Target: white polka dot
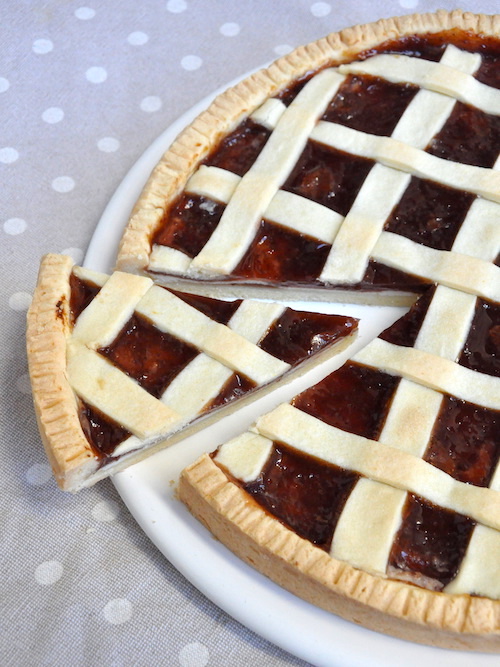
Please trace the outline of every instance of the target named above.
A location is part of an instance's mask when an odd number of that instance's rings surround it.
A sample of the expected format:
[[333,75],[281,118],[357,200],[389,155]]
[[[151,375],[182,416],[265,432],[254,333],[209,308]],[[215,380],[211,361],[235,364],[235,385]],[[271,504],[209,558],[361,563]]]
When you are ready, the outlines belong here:
[[10,82],[5,78],[4,77],[0,77],[0,93],[4,92],[8,90],[10,86]]
[[54,561],[45,561],[38,566],[35,571],[35,578],[37,582],[42,585],[49,585],[53,584],[59,580],[63,573],[63,565],[58,561],[52,560]]
[[293,50],[293,47],[287,44],[281,44],[274,47],[274,51],[277,55],[281,56],[285,55],[289,53]]
[[199,69],[201,66],[203,61],[199,56],[193,55],[188,55],[182,58],[181,63],[182,68],[188,71],[193,71]]
[[87,80],[92,83],[101,83],[107,80],[107,71],[103,67],[99,67],[95,66],[88,69],[85,74]]
[[96,13],[94,9],[87,7],[81,7],[77,9],[76,9],[74,14],[76,18],[80,19],[81,20],[88,20],[93,19]]
[[31,293],[20,291],[22,292],[17,292],[11,295],[9,299],[9,306],[12,310],[19,311],[23,311],[28,309],[31,303],[32,297]]
[[125,598],[117,598],[108,602],[103,609],[103,613],[105,620],[112,624],[121,624],[130,620],[132,613],[132,604]]
[[220,33],[225,36],[235,36],[239,34],[240,32],[240,27],[238,23],[233,23],[229,22],[224,24],[220,27]]
[[156,96],[147,96],[141,100],[140,107],[142,111],[149,112],[154,112],[159,110],[162,106],[162,102],[160,98]]
[[93,507],[92,511],[92,515],[95,520],[101,522],[108,522],[112,521],[117,518],[120,512],[120,506],[115,502],[111,500],[106,501],[100,501]]
[[329,3],[323,2],[316,2],[311,5],[310,10],[314,17],[323,17],[328,15],[331,11],[331,7]]
[[19,154],[17,150],[11,147],[0,148],[0,162],[5,164],[9,164],[14,162],[18,160]]
[[98,149],[104,152],[114,152],[118,150],[120,146],[120,142],[118,139],[111,137],[104,137],[97,142]]
[[402,8],[411,9],[415,8],[419,5],[419,0],[399,0],[399,3]]
[[84,256],[84,252],[81,248],[69,247],[62,250],[61,253],[62,254],[70,256],[76,264],[80,264],[82,261]]
[[26,475],[26,479],[28,483],[33,486],[40,486],[45,484],[51,479],[52,475],[51,469],[49,465],[44,463],[38,463],[33,465],[27,470]]
[[145,33],[140,31],[136,31],[129,34],[127,38],[127,42],[132,45],[137,46],[146,44],[149,40],[149,36]]
[[51,52],[53,49],[53,42],[48,39],[38,39],[33,42],[32,49],[34,53],[39,54],[45,54]]
[[183,0],[168,0],[166,7],[167,10],[173,13],[181,13],[186,10],[187,6],[187,3]]
[[61,108],[57,107],[50,107],[43,112],[41,118],[46,122],[50,124],[54,124],[60,122],[64,117],[64,112]]
[[27,229],[27,224],[25,220],[20,218],[10,218],[3,223],[3,228],[5,232],[10,235],[17,235],[22,233]]
[[193,642],[184,646],[179,653],[179,662],[182,667],[204,667],[208,664],[209,658],[209,650],[205,645],[198,642]]
[[62,176],[54,179],[51,184],[53,189],[57,192],[61,193],[65,193],[69,192],[74,189],[75,185],[75,181],[71,177],[67,176]]
[[21,374],[16,380],[16,388],[22,393],[27,395],[31,395],[31,387],[29,375],[28,373]]

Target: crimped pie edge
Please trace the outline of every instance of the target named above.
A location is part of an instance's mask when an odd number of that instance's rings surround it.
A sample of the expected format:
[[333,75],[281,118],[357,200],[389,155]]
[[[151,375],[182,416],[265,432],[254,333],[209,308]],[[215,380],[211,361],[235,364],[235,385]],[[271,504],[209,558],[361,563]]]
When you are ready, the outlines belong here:
[[284,588],[311,603],[348,620],[379,632],[415,642],[443,648],[496,653],[500,651],[500,602],[467,595],[453,595],[435,592],[398,581],[377,577],[331,557],[325,552],[297,535],[267,513],[222,471],[208,455],[204,455],[182,472],[179,485],[179,496],[189,509],[220,541],[240,558]]

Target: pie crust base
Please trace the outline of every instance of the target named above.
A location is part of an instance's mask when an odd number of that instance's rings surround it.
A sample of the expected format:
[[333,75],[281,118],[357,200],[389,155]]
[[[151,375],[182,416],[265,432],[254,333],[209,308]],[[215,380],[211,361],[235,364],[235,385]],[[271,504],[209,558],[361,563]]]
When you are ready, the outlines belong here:
[[226,546],[244,561],[267,576],[279,585],[307,601],[339,616],[370,629],[414,642],[445,648],[496,653],[500,651],[500,602],[464,595],[450,595],[426,590],[402,582],[376,577],[330,557],[327,553],[301,538],[259,507],[246,492],[229,479],[207,454],[183,471],[179,485],[179,496],[193,514]]

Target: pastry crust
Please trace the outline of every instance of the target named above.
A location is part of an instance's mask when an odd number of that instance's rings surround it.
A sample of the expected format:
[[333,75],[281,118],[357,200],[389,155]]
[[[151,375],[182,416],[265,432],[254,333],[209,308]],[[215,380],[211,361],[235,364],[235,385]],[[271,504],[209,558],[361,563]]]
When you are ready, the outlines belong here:
[[35,411],[45,450],[58,484],[64,489],[79,488],[83,481],[97,470],[97,461],[82,431],[78,416],[75,395],[67,379],[66,366],[66,348],[70,330],[69,321],[69,277],[73,264],[72,258],[66,256],[50,254],[43,258],[40,268],[38,281],[27,317],[27,352]]
[[[180,134],[153,171],[134,209],[121,241],[116,267],[122,270],[147,273],[151,251],[150,239],[160,223],[165,212],[185,186],[199,164],[222,137],[235,128],[238,123],[261,105],[269,97],[274,95],[305,73],[333,64],[337,65],[352,60],[356,55],[385,41],[413,34],[435,33],[452,29],[469,30],[486,35],[500,35],[500,17],[474,14],[458,10],[450,12],[441,11],[431,14],[417,14],[389,19],[383,19],[375,23],[360,25],[335,33],[308,45],[300,47],[288,55],[279,59],[268,68],[254,74],[221,95]],[[164,281],[172,285],[183,284],[183,288],[201,293],[241,295],[241,287],[214,280],[187,280],[169,275]],[[351,293],[350,300],[372,303],[408,303],[412,300],[402,295],[370,294],[365,292],[361,296]],[[276,298],[276,287],[255,287],[262,295]],[[332,299],[332,290],[315,289],[315,298]],[[341,290],[334,290],[335,300],[347,300],[346,294]],[[157,274],[156,279],[163,280],[164,276]],[[182,275],[182,264],[179,268]]]
[[[27,318],[27,351],[34,403],[41,436],[58,484],[63,490],[76,491],[124,468],[185,437],[282,384],[304,373],[312,365],[339,353],[352,341],[356,328],[347,329],[331,344],[318,351],[309,350],[310,356],[290,365],[257,345],[286,309],[275,304],[245,301],[240,304],[227,325],[220,324],[172,293],[153,285],[149,279],[130,274],[116,273],[108,278],[104,275],[100,293],[78,318],[74,327],[70,323],[70,292],[69,279],[73,269],[72,258],[59,255],[47,255],[42,261],[37,285]],[[112,344],[133,313],[143,314],[158,331],[170,332],[176,339],[192,345],[198,355],[181,370],[158,399],[98,352],[98,348]],[[132,435],[112,451],[119,458],[103,462],[93,451],[82,429],[79,416],[81,408],[78,397]],[[235,400],[212,410],[206,409],[236,372],[253,380],[254,389]]]
[[182,472],[179,487],[179,496],[190,510],[215,536],[238,556],[280,585],[307,601],[365,627],[401,638],[438,647],[486,652],[500,652],[500,602],[466,595],[450,595],[418,588],[400,581],[390,580],[368,574],[334,558],[297,535],[267,513],[220,469],[207,454]]

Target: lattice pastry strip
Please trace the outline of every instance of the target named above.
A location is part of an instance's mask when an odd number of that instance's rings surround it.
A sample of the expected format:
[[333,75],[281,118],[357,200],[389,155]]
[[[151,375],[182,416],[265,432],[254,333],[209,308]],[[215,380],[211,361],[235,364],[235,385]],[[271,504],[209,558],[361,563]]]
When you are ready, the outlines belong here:
[[[460,594],[471,590],[476,594],[500,599],[500,532],[482,525],[475,525],[467,550],[456,577],[445,587],[446,592]],[[498,464],[490,486],[494,490],[500,493],[500,464]],[[476,566],[481,562],[481,567]]]

